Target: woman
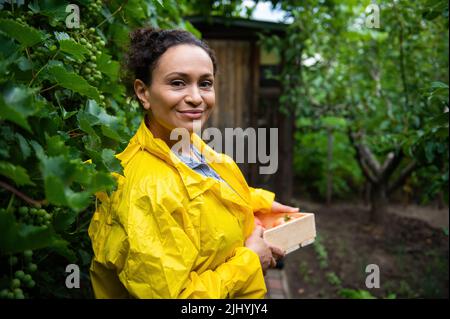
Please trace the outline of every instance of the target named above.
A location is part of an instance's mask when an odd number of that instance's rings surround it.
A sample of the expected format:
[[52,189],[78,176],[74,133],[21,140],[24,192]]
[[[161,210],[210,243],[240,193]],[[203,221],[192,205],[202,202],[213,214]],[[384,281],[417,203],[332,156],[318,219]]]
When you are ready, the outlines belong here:
[[[274,194],[268,191],[249,187],[235,162],[224,154],[217,153],[205,144],[193,131],[193,120],[206,122],[215,106],[214,79],[217,67],[214,53],[202,42],[186,31],[140,29],[132,33],[127,63],[135,77],[134,90],[146,114],[137,132],[125,150],[117,156],[124,168],[124,176],[118,176],[118,190],[109,198],[104,194],[99,196],[102,203],[95,212],[89,230],[95,254],[90,268],[94,294],[98,298],[263,298],[266,292],[263,274],[268,267],[272,267],[285,253],[278,248],[271,246],[262,238],[263,229],[259,226],[255,227],[253,213],[258,212],[295,212],[299,210],[274,201]],[[189,147],[175,157],[171,149],[178,140],[170,140],[170,132],[177,127],[189,131]]]

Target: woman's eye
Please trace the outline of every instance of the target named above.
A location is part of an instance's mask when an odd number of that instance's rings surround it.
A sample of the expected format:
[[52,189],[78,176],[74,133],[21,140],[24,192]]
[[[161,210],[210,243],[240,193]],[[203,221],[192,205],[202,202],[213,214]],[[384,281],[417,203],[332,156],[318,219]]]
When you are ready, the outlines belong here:
[[172,81],[171,84],[176,87],[180,87],[184,85],[184,82],[179,80],[175,81]]
[[201,83],[201,86],[204,87],[209,87],[207,88],[212,87],[212,82],[208,81],[205,81]]

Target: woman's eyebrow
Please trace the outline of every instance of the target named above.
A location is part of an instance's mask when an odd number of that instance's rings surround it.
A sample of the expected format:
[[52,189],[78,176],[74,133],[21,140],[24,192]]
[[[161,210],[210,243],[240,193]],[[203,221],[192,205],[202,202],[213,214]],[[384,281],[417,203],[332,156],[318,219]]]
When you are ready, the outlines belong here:
[[[182,72],[172,72],[168,74],[167,73],[166,78],[167,78],[173,75],[177,75],[183,77],[189,77],[190,75],[186,73]],[[200,76],[200,78],[211,77],[213,77],[213,74],[212,74],[208,72],[209,73],[205,73]]]

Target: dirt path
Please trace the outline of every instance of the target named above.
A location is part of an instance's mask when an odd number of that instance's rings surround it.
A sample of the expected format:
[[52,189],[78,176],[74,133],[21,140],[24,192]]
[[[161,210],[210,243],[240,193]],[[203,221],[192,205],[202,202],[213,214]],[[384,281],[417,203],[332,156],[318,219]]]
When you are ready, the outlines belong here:
[[[448,298],[448,261],[449,257],[448,226],[448,212],[431,208],[395,205],[389,206],[388,223],[383,227],[374,227],[368,223],[369,210],[364,205],[351,203],[339,203],[329,207],[316,203],[301,200],[297,203],[301,210],[315,213],[318,238],[315,244],[298,250],[287,256],[285,260],[285,271],[289,284],[292,298],[343,298],[345,289],[352,294],[356,291],[363,290],[378,298],[393,296],[397,298]],[[366,274],[365,269],[368,264],[375,264],[379,266],[381,275],[381,288],[368,290],[365,284]]]
[[401,205],[389,205],[389,212],[394,213],[400,216],[408,217],[413,218],[427,222],[431,226],[435,228],[449,228],[449,208],[442,209],[438,209],[433,207],[426,206],[408,205],[407,206]]
[[[392,204],[388,208],[389,213],[409,218],[412,218],[426,222],[432,227],[439,229],[449,228],[449,209],[448,207],[441,209],[431,206],[406,205]],[[327,206],[323,204],[304,200],[293,200],[303,210],[317,211]],[[351,207],[360,210],[366,210],[369,208],[361,203],[336,203],[331,206],[337,208],[346,209]]]

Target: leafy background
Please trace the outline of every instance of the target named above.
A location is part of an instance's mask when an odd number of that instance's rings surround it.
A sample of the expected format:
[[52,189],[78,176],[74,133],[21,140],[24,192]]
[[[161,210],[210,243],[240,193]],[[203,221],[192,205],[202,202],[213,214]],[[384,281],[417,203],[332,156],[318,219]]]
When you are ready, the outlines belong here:
[[[115,184],[111,172],[120,172],[121,168],[114,155],[124,148],[140,122],[142,114],[123,78],[121,65],[131,29],[145,25],[164,28],[183,28],[201,38],[200,33],[183,17],[194,14],[231,17],[250,16],[254,8],[244,6],[242,1],[107,0],[103,1],[73,0],[80,8],[80,28],[69,29],[66,25],[68,1],[54,0],[0,2],[0,298],[93,297],[87,272],[92,254],[87,228],[96,205],[95,192],[114,190]],[[293,19],[285,38],[271,37],[260,38],[261,45],[283,57],[286,66],[277,74],[271,74],[285,89],[280,99],[280,110],[295,117],[294,174],[302,196],[321,201],[326,197],[328,175],[333,174],[333,198],[345,200],[360,199],[367,181],[355,157],[356,152],[348,135],[348,130],[365,130],[366,144],[381,162],[394,147],[404,151],[406,161],[417,161],[417,168],[403,185],[399,195],[409,193],[417,204],[431,202],[440,196],[448,206],[448,2],[439,0],[405,1],[378,1],[383,9],[380,29],[360,28],[365,8],[372,1],[273,0],[267,2],[286,11],[286,17]],[[67,289],[65,285],[66,267],[71,262],[81,267],[81,289]],[[327,162],[327,140],[330,129],[334,138],[333,161]],[[324,255],[323,242],[317,241],[316,250]],[[346,297],[359,292],[345,289]],[[334,274],[329,281],[338,282],[339,278]]]
[[[47,0],[10,5],[2,0],[0,15],[0,118],[1,126],[0,155],[1,193],[0,230],[0,290],[3,298],[44,297],[91,297],[90,285],[87,275],[91,252],[87,229],[95,203],[95,193],[101,191],[113,191],[115,183],[110,172],[121,172],[120,164],[114,156],[117,151],[124,148],[140,121],[141,113],[138,105],[127,96],[125,83],[119,77],[123,55],[126,50],[129,31],[144,24],[162,28],[179,27],[199,34],[189,23],[182,20],[179,7],[174,1],[70,1],[80,7],[80,28],[67,28],[66,19],[71,12],[66,12],[68,1],[53,1]],[[65,265],[75,263],[81,267],[83,289],[68,290],[65,286]]]

